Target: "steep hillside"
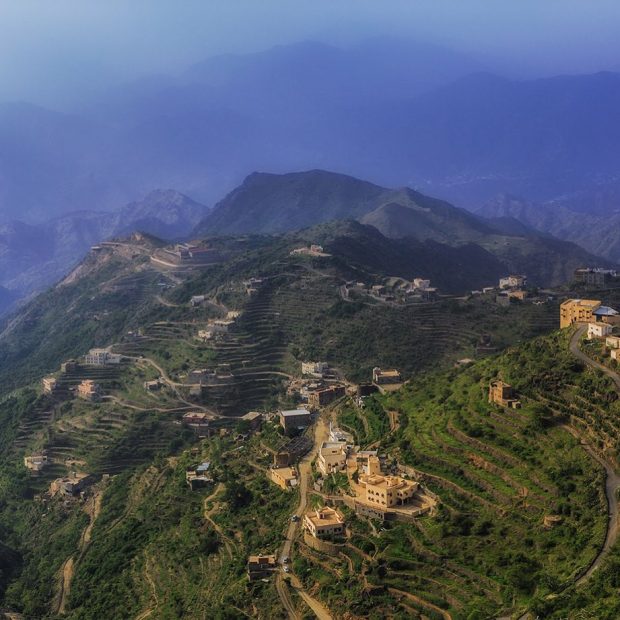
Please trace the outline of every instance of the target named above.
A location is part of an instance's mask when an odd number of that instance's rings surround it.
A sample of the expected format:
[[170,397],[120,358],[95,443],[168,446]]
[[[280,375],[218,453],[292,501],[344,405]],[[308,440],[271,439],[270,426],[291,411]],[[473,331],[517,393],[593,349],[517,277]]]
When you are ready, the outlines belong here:
[[255,173],[247,177],[241,185],[220,201],[194,231],[195,236],[249,233],[275,233],[300,229],[327,221],[360,217],[372,209],[376,204],[381,202],[386,190],[373,184],[344,175],[318,170],[280,175],[261,173]]
[[383,204],[373,211],[363,216],[362,222],[376,227],[387,236],[392,238],[411,237],[423,240],[430,239],[447,243],[461,243],[478,239],[483,235],[493,234],[494,230],[481,220],[471,217],[470,213],[457,208],[444,201],[436,200],[407,188],[402,190],[395,191],[383,198]]
[[[566,593],[594,560],[604,537],[607,517],[603,472],[595,457],[596,418],[602,405],[611,410],[598,422],[613,426],[616,405],[611,384],[574,361],[568,352],[567,337],[556,335],[526,343],[498,358],[487,359],[465,370],[418,376],[410,386],[390,396],[370,399],[361,410],[350,399],[323,413],[322,425],[332,421],[351,432],[362,446],[375,447],[404,466],[414,468],[424,485],[442,501],[436,512],[407,523],[378,524],[343,508],[351,535],[335,556],[317,553],[299,536],[294,539],[291,569],[300,582],[294,587],[321,602],[333,617],[418,614],[457,619],[516,614],[528,609],[548,611],[569,604]],[[78,534],[90,523],[79,508],[65,509],[51,502],[45,524],[37,518],[27,536],[11,531],[11,543],[20,543],[26,570],[12,581],[4,600],[11,609],[43,615],[56,590],[48,566],[63,568],[62,559],[76,559],[64,610],[67,618],[100,618],[100,613],[174,615],[198,619],[208,612],[222,618],[241,613],[266,620],[285,616],[273,581],[246,585],[245,564],[249,554],[276,550],[301,494],[280,491],[264,477],[272,458],[265,448],[282,444],[276,423],[267,423],[260,433],[240,443],[230,435],[197,442],[185,437],[187,449],[167,459],[171,447],[160,447],[159,457],[95,487],[101,504],[86,545]],[[106,405],[63,416],[54,424],[72,438],[85,436],[89,415],[99,418],[96,441],[105,442],[107,424],[119,428],[128,414],[118,402],[113,416]],[[514,384],[524,405],[520,411],[506,411],[486,403],[487,384],[499,375]],[[185,469],[198,459],[209,460],[215,483],[203,491],[191,491],[184,481]],[[27,502],[4,493],[20,523]],[[307,491],[310,505],[322,505],[327,493]],[[152,411],[150,436],[162,436]],[[293,597],[297,613],[307,613],[301,598]],[[542,523],[547,516],[559,517],[549,527]],[[42,538],[51,536],[55,546],[41,545]],[[338,497],[338,486],[331,488],[331,500]],[[14,491],[19,492],[29,484],[24,479]],[[558,601],[548,595],[564,593]]]
[[[290,301],[282,309],[282,320],[295,319],[300,298],[309,298],[300,306],[307,315],[302,320],[302,330],[291,329],[291,338],[302,339],[318,326],[333,329],[343,341],[351,341],[346,335],[354,323],[350,319],[356,313],[370,326],[379,316],[392,315],[400,317],[396,323],[386,319],[384,326],[390,330],[420,312],[420,322],[429,308],[438,320],[442,311],[435,305],[395,309],[383,306],[349,304],[342,299],[340,287],[347,281],[355,279],[374,283],[387,276],[428,277],[445,293],[461,293],[493,283],[507,268],[477,246],[453,248],[432,242],[425,243],[387,239],[373,228],[354,222],[325,225],[280,237],[259,236],[208,240],[212,244],[219,244],[231,254],[229,260],[206,270],[192,270],[182,273],[157,268],[149,259],[161,242],[142,235],[93,252],[61,283],[24,306],[17,315],[5,318],[0,335],[0,385],[19,386],[53,370],[63,359],[83,353],[91,344],[102,345],[120,338],[125,331],[135,329],[144,321],[162,321],[171,311],[159,301],[162,291],[172,286],[172,303],[185,307],[190,296],[204,293],[255,276],[272,278],[261,294],[269,305],[272,294],[282,288]],[[480,324],[461,341],[467,353],[480,335],[488,330],[500,332],[511,325],[521,312],[518,308],[500,309],[492,303],[483,311],[475,302],[469,307],[471,312],[490,312],[488,323]],[[290,251],[311,242],[322,242],[333,257],[311,259],[290,256]],[[544,306],[530,307],[524,312],[526,333],[538,333],[537,320],[543,318],[543,330],[550,311]],[[412,347],[425,347],[431,343],[415,330],[407,333]],[[426,361],[423,355],[400,356],[410,369]],[[373,354],[383,359],[382,333],[375,330],[376,344]],[[335,347],[334,353],[343,363],[342,350]],[[322,346],[331,340],[313,337]],[[289,293],[299,287],[303,290],[296,295]],[[390,331],[390,338],[398,338],[396,331]],[[446,350],[450,360],[457,353]],[[463,329],[469,319],[463,315]],[[327,315],[320,314],[333,307]],[[451,306],[445,301],[445,311]]]
[[[308,591],[315,592],[335,617],[342,618],[352,611],[362,616],[372,610],[387,616],[400,612],[411,618],[422,612],[445,618],[520,617],[526,608],[547,618],[554,608],[574,611],[581,607],[575,595],[571,600],[574,608],[554,601],[557,594],[573,589],[573,584],[586,572],[602,547],[608,523],[603,463],[615,463],[617,451],[598,452],[596,425],[613,425],[616,441],[618,436],[614,420],[619,401],[612,382],[583,367],[569,352],[567,334],[536,339],[461,371],[420,376],[399,392],[367,402],[362,409],[349,402],[336,409],[334,416],[364,446],[371,445],[400,463],[408,463],[442,501],[437,516],[418,519],[414,525],[394,523],[379,531],[360,518],[350,518],[351,537],[334,558],[317,553],[300,542],[294,567]],[[517,410],[503,409],[487,403],[488,384],[498,376],[515,386],[523,407]],[[554,526],[544,526],[544,517],[557,515]],[[589,592],[588,579],[581,580],[581,593]],[[328,571],[331,585],[319,587]],[[352,574],[344,569],[354,565]]]
[[[351,537],[335,558],[320,557],[295,534],[290,540],[295,589],[291,604],[303,615],[307,600],[326,605],[333,617],[434,613],[460,620],[481,609],[487,615],[513,613],[569,584],[591,562],[602,540],[606,523],[602,473],[588,451],[564,427],[577,415],[576,432],[590,433],[614,449],[616,403],[611,385],[572,359],[564,334],[527,342],[528,338],[549,332],[557,322],[557,304],[497,306],[491,297],[453,298],[404,305],[345,294],[346,281],[381,282],[387,276],[427,275],[416,270],[435,268],[437,281],[449,286],[450,272],[474,278],[459,262],[472,260],[467,246],[453,248],[430,241],[391,240],[359,222],[339,222],[284,235],[211,238],[208,243],[228,258],[210,267],[166,265],[149,260],[163,242],[141,234],[112,242],[95,251],[67,278],[5,322],[0,339],[0,536],[15,567],[0,580],[2,606],[30,617],[62,615],[83,620],[107,614],[116,617],[237,617],[280,618],[288,585],[278,578],[248,584],[244,571],[249,554],[277,551],[293,511],[325,499],[304,483],[294,492],[282,493],[265,477],[273,455],[286,442],[276,421],[266,422],[261,432],[250,436],[238,417],[249,410],[268,411],[295,404],[286,387],[300,376],[300,361],[324,359],[349,381],[368,381],[373,366],[396,366],[411,383],[401,392],[369,400],[361,410],[348,398],[323,411],[314,432],[317,445],[330,420],[349,430],[362,447],[376,447],[403,466],[415,468],[426,486],[439,497],[441,508],[412,522],[381,526],[346,511]],[[38,499],[53,480],[77,469],[93,476],[84,500]],[[486,404],[487,383],[499,374],[514,384],[524,405],[521,411],[502,411]],[[104,346],[126,358],[119,365],[99,367],[80,364],[58,371],[61,361],[81,356],[92,346]],[[190,491],[184,472],[198,460],[209,460],[214,483],[204,490]],[[214,433],[204,441],[179,423],[188,410],[211,415]],[[208,340],[196,337],[209,319],[226,317],[231,310],[239,314],[225,337]],[[457,358],[484,356],[480,346],[511,347],[503,356],[483,359],[464,371],[451,370]],[[51,464],[40,476],[30,477],[22,465],[24,456],[44,450]],[[100,384],[103,394],[97,403],[71,397],[73,389],[86,378]],[[191,369],[219,368],[218,381],[200,388],[188,379]],[[42,394],[39,380],[53,371],[59,383],[56,394]],[[320,257],[290,253],[312,241],[324,244]],[[322,491],[337,496],[343,480],[337,476]],[[540,523],[548,513],[562,516],[550,530]],[[249,296],[244,282],[253,277],[263,279]],[[143,383],[159,379],[159,390],[150,392]],[[604,404],[607,412],[599,428],[596,418]],[[205,295],[203,303],[189,303],[193,295]],[[309,476],[311,457],[302,465]]]

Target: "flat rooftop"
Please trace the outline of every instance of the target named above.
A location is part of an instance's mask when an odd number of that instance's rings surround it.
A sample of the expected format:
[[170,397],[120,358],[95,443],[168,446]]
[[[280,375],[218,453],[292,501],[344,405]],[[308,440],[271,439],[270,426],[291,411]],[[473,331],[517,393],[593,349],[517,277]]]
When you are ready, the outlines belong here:
[[297,474],[295,469],[291,467],[284,467],[280,468],[272,468],[272,472],[276,474],[285,480],[291,480],[297,478]]
[[259,412],[249,412],[240,417],[242,418],[240,419],[247,420],[253,420],[257,418],[262,417],[262,414]]
[[183,418],[189,418],[210,419],[214,419],[215,417],[214,415],[206,412],[189,412],[185,414],[184,413]]
[[377,373],[378,374],[382,376],[389,376],[400,377],[400,373],[398,370],[394,369],[389,369],[385,370],[378,370]]
[[321,449],[328,448],[337,448],[344,447],[346,446],[346,442],[342,441],[327,441],[322,443],[321,448]]
[[293,410],[286,410],[280,411],[280,415],[284,417],[295,416],[307,415],[311,415],[310,411],[306,409],[297,409]]
[[323,507],[323,508],[312,511],[306,514],[306,518],[313,523],[314,527],[340,525],[344,524],[344,517],[336,510],[329,507]]
[[366,484],[387,489],[395,489],[410,486],[415,486],[417,483],[395,476],[372,475],[366,477],[365,480]]
[[251,564],[276,564],[276,559],[275,555],[250,555],[248,561]]
[[583,307],[596,309],[601,305],[601,301],[597,300],[579,299],[569,299],[561,303],[563,305],[576,304]]

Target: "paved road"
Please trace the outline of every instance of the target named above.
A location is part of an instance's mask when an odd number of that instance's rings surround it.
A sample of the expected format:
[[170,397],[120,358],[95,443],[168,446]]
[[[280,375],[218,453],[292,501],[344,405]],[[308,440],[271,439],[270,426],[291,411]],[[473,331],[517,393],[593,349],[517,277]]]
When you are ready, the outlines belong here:
[[[605,540],[599,552],[590,565],[575,582],[576,587],[587,582],[603,562],[606,556],[618,539],[619,525],[618,489],[620,489],[620,477],[611,463],[600,456],[591,446],[581,439],[581,444],[588,454],[604,468],[606,474],[605,491],[608,507],[608,520]],[[587,326],[579,326],[571,337],[569,349],[574,356],[588,366],[602,372],[610,377],[620,392],[620,375],[609,368],[587,356],[579,347],[580,341],[586,330]],[[565,426],[565,429],[579,439],[579,435],[573,427]],[[520,620],[527,620],[531,618],[531,614],[527,612],[518,618]]]
[[620,376],[614,371],[600,363],[592,359],[583,352],[579,347],[579,343],[587,328],[586,326],[580,326],[574,333],[570,342],[570,350],[572,354],[587,365],[600,371],[607,375],[615,384],[618,390],[620,390]]
[[[308,484],[311,477],[311,464],[322,442],[327,439],[329,430],[324,421],[319,419],[315,427],[313,449],[299,462],[299,480],[300,498],[298,506],[294,514],[301,518],[298,522],[289,522],[284,542],[278,557],[281,566],[285,557],[291,558],[293,543],[307,507]],[[304,591],[301,583],[292,572],[290,576],[292,585],[320,620],[332,620],[329,612],[320,602],[313,598]],[[296,620],[298,616],[291,599],[289,587],[284,581],[283,572],[278,572],[276,579],[276,587],[282,603],[291,618]]]
[[[599,553],[585,573],[576,581],[576,585],[580,585],[587,581],[600,565],[609,551],[613,546],[618,538],[619,524],[618,516],[619,516],[618,496],[617,492],[620,487],[620,477],[610,462],[603,458],[588,445],[582,441],[583,448],[605,469],[606,475],[605,491],[608,504],[608,521],[605,541]],[[586,329],[585,325],[581,326],[574,333],[570,342],[570,352],[587,365],[601,371],[613,380],[618,390],[620,391],[620,375],[611,369],[588,357],[579,347],[579,343]]]

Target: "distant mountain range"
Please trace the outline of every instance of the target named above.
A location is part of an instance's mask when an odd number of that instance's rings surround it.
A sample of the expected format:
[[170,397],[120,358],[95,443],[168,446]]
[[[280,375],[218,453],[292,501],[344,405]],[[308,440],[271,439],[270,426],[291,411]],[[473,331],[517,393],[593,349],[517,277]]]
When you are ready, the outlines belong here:
[[14,220],[0,226],[0,285],[8,288],[11,292],[3,294],[0,287],[0,312],[3,297],[7,299],[5,306],[19,297],[49,285],[63,276],[86,252],[92,245],[109,238],[139,230],[170,240],[187,235],[207,211],[206,207],[173,190],[157,190],[148,194],[143,200],[131,203],[115,212],[78,212],[65,215],[41,224],[27,224]]
[[477,211],[481,215],[499,218],[507,217],[517,221],[526,226],[547,232],[559,238],[569,240],[596,254],[610,259],[616,262],[620,262],[620,212],[594,213],[578,210],[578,206],[573,204],[572,208],[561,201],[543,204],[527,201],[510,195],[502,194],[481,206]]
[[110,209],[141,196],[152,187],[174,187],[209,204],[236,185],[248,172],[260,168],[287,170],[327,164],[314,137],[329,133],[334,112],[363,102],[376,104],[400,97],[410,98],[483,67],[466,56],[432,45],[387,39],[373,39],[345,50],[313,41],[284,45],[254,54],[219,56],[198,64],[175,76],[152,76],[121,86],[89,105],[68,115],[23,103],[0,104],[0,212],[8,218],[27,215],[44,219],[69,211]]
[[555,199],[579,202],[587,212],[585,197],[595,194],[602,198],[606,195],[611,202],[600,206],[607,210],[617,208],[618,193],[603,188],[617,187],[620,155],[616,146],[620,137],[620,121],[617,112],[620,101],[620,74],[606,73],[516,81],[484,73],[465,77],[414,99],[350,112],[341,118],[342,131],[359,136],[357,151],[366,155],[366,170],[384,169],[386,163],[395,164],[394,177],[400,176],[405,166],[418,188],[455,201],[462,206],[477,206],[499,192],[515,193],[537,201]]
[[380,38],[344,49],[311,42],[280,46],[260,53],[214,57],[174,76],[152,76],[109,92],[105,97],[68,115],[21,103],[0,104],[0,212],[4,219],[44,220],[73,211],[108,210],[142,196],[153,187],[173,187],[207,205],[237,185],[252,170],[288,171],[320,167],[340,171],[390,186],[407,185],[474,209],[501,191],[540,201],[563,199],[587,211],[594,203],[599,212],[617,209],[620,195],[618,138],[620,133],[617,111],[620,101],[620,75],[612,73],[519,81],[486,74],[482,65],[466,56],[422,44]]
[[167,240],[248,234],[278,234],[304,229],[328,222],[355,220],[382,233],[382,238],[405,241],[380,250],[387,256],[400,252],[402,257],[397,266],[409,260],[414,268],[424,265],[434,273],[444,268],[451,270],[450,287],[458,289],[459,273],[468,281],[489,283],[489,276],[508,271],[526,272],[533,283],[548,285],[568,281],[577,266],[613,264],[589,253],[577,245],[538,232],[530,222],[516,214],[499,211],[491,218],[485,218],[408,188],[390,189],[345,175],[319,170],[286,174],[254,173],[211,209],[174,190],[157,190],[115,212],[81,212],[65,215],[40,225],[12,221],[0,227],[0,286],[9,289],[3,295],[0,289],[0,313],[12,303],[57,281],[96,243],[137,230]]

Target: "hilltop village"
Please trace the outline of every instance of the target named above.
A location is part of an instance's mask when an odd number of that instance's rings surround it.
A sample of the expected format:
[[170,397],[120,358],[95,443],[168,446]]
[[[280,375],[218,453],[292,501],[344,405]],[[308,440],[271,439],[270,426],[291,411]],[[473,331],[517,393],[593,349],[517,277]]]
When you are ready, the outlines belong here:
[[[201,507],[194,535],[220,559],[208,559],[213,570],[241,560],[244,582],[243,596],[252,604],[287,610],[294,618],[305,604],[319,617],[333,617],[327,605],[338,605],[313,587],[319,568],[335,578],[356,574],[360,600],[380,596],[382,579],[390,573],[388,610],[395,605],[449,618],[439,605],[463,606],[439,583],[422,596],[419,586],[409,590],[398,571],[409,576],[412,567],[395,551],[404,539],[423,550],[423,537],[450,540],[451,533],[472,528],[461,516],[472,502],[489,511],[475,529],[485,535],[493,529],[492,513],[504,519],[510,506],[523,506],[531,526],[543,536],[556,536],[575,520],[557,500],[554,484],[528,469],[519,471],[507,438],[504,447],[489,448],[479,437],[527,428],[532,400],[516,377],[495,365],[496,344],[489,335],[470,334],[470,358],[453,355],[450,366],[456,380],[464,380],[478,360],[489,360],[470,387],[480,419],[449,418],[429,428],[407,408],[423,384],[407,370],[364,358],[360,366],[345,367],[330,357],[303,353],[301,344],[282,346],[282,333],[295,333],[302,324],[294,312],[289,327],[283,317],[293,296],[306,303],[303,278],[290,287],[275,287],[278,275],[258,271],[219,282],[216,287],[184,286],[189,277],[220,261],[231,249],[188,244],[145,251],[129,244],[113,243],[92,249],[97,261],[120,254],[140,254],[156,306],[155,319],[134,326],[115,341],[104,342],[62,362],[56,371],[40,378],[36,406],[17,430],[14,448],[30,478],[32,501],[48,516],[56,510],[87,515],[86,533],[60,569],[56,612],[62,615],[74,601],[69,594],[92,545],[90,535],[107,500],[129,467],[140,468],[148,456],[160,454],[176,486],[175,501]],[[601,301],[570,296],[569,291],[528,288],[526,275],[506,275],[493,285],[460,297],[445,295],[426,278],[340,281],[320,271],[332,255],[317,243],[288,250],[289,261],[329,290],[346,318],[347,307],[369,308],[378,313],[444,308],[443,304],[486,304],[497,312],[544,312],[557,327],[559,298],[559,326],[583,335],[583,349],[610,368],[615,368],[620,337],[614,334],[620,315]],[[615,273],[584,268],[574,275],[579,292],[609,284]],[[164,483],[153,464],[143,471],[129,493],[141,497],[152,486],[154,499]],[[233,520],[238,511],[247,521],[246,528]],[[101,321],[107,311],[102,308],[92,320]],[[465,580],[465,568],[451,567]],[[455,409],[444,395],[446,412]],[[380,548],[386,560],[374,562]],[[442,321],[431,323],[442,334]],[[132,441],[118,440],[128,432]],[[508,606],[496,600],[495,608]]]

